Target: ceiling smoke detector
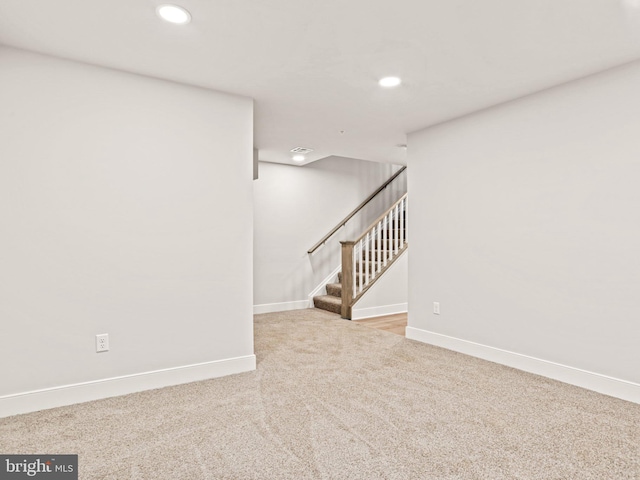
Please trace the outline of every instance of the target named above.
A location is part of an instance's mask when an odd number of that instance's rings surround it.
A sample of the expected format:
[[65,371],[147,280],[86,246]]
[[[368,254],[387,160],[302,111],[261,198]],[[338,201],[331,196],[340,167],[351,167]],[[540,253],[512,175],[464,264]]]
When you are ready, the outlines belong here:
[[302,155],[306,155],[311,152],[313,151],[313,149],[302,147],[296,147],[290,150],[292,154]]

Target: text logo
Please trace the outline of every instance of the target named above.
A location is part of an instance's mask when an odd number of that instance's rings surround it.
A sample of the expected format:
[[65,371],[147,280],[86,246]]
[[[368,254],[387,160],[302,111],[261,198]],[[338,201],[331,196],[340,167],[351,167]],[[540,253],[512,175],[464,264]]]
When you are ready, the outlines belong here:
[[51,480],[78,480],[78,455],[0,455],[0,480],[34,479]]

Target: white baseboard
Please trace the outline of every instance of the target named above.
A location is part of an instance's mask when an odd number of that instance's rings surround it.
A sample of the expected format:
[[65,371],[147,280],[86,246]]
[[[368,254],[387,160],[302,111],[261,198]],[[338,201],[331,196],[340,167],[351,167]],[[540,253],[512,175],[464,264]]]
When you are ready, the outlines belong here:
[[517,353],[504,350],[412,327],[406,327],[406,338],[437,346],[521,370],[557,380],[614,397],[640,404],[640,384],[635,383],[580,369]]
[[127,394],[208,379],[255,370],[256,366],[256,358],[254,354],[246,356],[226,359],[129,375],[20,393],[0,397],[0,418],[20,414]]
[[304,309],[309,308],[309,300],[300,300],[296,301],[277,303],[267,304],[253,305],[253,311],[254,315],[257,314],[269,313],[276,312],[293,310]]
[[384,306],[363,308],[361,309],[352,309],[352,320],[358,320],[375,317],[400,313],[406,313],[408,310],[408,303],[403,303],[399,304],[389,305]]

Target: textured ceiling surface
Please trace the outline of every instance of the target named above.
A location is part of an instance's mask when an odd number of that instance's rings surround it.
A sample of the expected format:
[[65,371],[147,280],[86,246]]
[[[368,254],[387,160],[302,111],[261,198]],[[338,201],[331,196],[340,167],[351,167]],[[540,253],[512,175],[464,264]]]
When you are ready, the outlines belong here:
[[[159,0],[1,0],[0,5],[0,44],[250,97],[256,101],[255,140],[261,160],[291,163],[289,150],[297,145],[314,149],[309,161],[332,155],[378,161],[404,163],[406,133],[640,58],[640,0],[485,0],[473,2],[466,0],[322,0],[176,0],[191,12],[194,21],[184,27],[161,22],[154,13]],[[377,85],[378,78],[394,74],[403,78],[402,86],[386,90]]]

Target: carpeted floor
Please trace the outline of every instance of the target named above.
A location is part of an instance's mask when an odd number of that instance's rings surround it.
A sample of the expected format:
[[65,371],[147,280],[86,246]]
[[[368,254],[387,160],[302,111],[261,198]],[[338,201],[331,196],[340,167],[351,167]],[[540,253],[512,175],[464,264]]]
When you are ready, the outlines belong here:
[[572,479],[640,479],[640,406],[417,342],[349,322],[317,309],[256,316],[255,330],[258,371],[9,418],[0,420],[0,453],[79,453],[81,480],[106,479],[317,479]]

